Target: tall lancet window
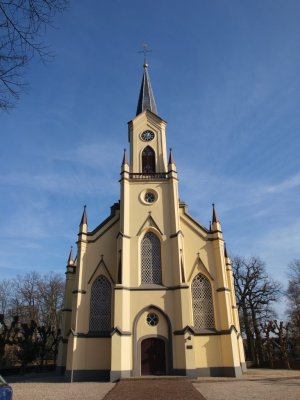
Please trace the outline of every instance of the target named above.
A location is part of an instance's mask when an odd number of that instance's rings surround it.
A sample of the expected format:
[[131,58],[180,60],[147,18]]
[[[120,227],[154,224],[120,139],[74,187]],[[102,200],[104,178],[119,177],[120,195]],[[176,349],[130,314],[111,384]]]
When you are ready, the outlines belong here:
[[142,173],[155,173],[155,153],[153,149],[149,146],[148,146],[143,150],[142,155]]
[[104,333],[110,332],[111,328],[111,295],[112,297],[111,285],[107,278],[101,274],[94,282],[91,289],[90,317],[90,332],[97,333]]
[[194,324],[195,328],[211,329],[215,327],[214,317],[212,296],[212,292],[211,285],[208,279],[202,274],[198,274],[193,280],[192,285],[192,300],[193,308]]
[[147,232],[141,242],[141,284],[161,284],[161,250],[160,241],[156,235],[151,232]]

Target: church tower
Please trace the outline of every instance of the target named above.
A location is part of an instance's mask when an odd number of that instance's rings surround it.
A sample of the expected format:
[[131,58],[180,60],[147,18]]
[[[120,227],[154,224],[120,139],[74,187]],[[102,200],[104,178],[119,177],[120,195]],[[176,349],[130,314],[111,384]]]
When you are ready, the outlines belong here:
[[145,62],[136,115],[128,124],[129,155],[124,151],[120,179],[120,200],[112,206],[110,216],[92,231],[88,231],[87,212],[85,207],[79,228],[76,260],[70,255],[67,266],[65,300],[63,312],[63,339],[59,355],[59,366],[71,381],[109,379],[113,381],[126,377],[146,375],[221,376],[239,376],[245,367],[244,354],[235,299],[231,262],[225,249],[220,223],[214,206],[211,226],[208,230],[189,215],[186,204],[179,200],[177,171],[172,151],[167,154],[166,137],[166,122],[158,114],[148,71],[148,66]]

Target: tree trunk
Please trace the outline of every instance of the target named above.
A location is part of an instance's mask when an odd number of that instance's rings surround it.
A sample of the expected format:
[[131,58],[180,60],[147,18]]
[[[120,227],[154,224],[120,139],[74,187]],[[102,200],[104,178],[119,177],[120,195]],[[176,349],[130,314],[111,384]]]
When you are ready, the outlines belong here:
[[255,352],[257,360],[257,365],[260,367],[262,367],[264,362],[264,358],[262,342],[261,333],[259,327],[254,309],[251,309],[252,318],[253,328],[255,335]]

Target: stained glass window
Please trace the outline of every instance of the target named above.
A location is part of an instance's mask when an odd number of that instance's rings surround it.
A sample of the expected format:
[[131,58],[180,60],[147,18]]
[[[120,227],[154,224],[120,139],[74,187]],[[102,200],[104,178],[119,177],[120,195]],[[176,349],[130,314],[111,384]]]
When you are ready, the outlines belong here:
[[143,150],[142,155],[142,172],[145,173],[155,173],[155,153],[153,149],[149,146],[148,146]]
[[161,284],[161,250],[160,241],[156,235],[151,232],[147,232],[141,242],[141,284]]
[[101,275],[94,282],[91,289],[90,317],[90,332],[96,333],[107,332],[111,330],[111,284],[105,276]]
[[198,274],[193,280],[192,285],[192,301],[193,305],[194,325],[197,328],[214,328],[215,326],[214,317],[212,296],[212,292],[211,285],[208,279],[202,274]]

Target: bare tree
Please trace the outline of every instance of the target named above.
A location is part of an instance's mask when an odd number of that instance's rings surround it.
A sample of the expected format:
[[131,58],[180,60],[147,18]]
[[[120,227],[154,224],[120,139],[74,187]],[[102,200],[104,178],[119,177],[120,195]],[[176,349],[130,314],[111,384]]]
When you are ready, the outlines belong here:
[[263,365],[264,358],[263,343],[261,332],[261,325],[267,320],[275,316],[274,310],[272,308],[272,304],[277,301],[280,295],[280,284],[269,277],[266,271],[264,262],[258,257],[252,257],[248,259],[238,257],[233,258],[233,270],[235,287],[237,299],[237,303],[242,320],[242,327],[246,336],[249,357],[259,366]]
[[35,55],[40,61],[45,62],[53,57],[49,47],[42,42],[41,36],[46,27],[52,24],[55,15],[65,10],[69,0],[0,0],[0,108],[6,110],[14,106],[25,86],[23,79],[24,70]]
[[18,315],[21,322],[26,323],[30,323],[30,321],[34,321],[38,324],[40,323],[39,319],[42,300],[39,291],[39,286],[42,279],[40,275],[37,272],[33,271],[24,275],[18,275],[14,280],[14,296],[12,302],[13,306],[12,313],[14,315]]
[[286,294],[288,305],[287,314],[289,318],[291,327],[291,334],[294,340],[295,346],[295,355],[300,356],[300,259],[297,259],[288,265],[288,275],[289,279]]
[[5,362],[5,357],[6,347],[15,343],[15,339],[18,333],[17,327],[18,323],[18,317],[14,317],[11,321],[9,325],[6,322],[3,314],[0,314],[0,367],[4,366]]
[[41,300],[41,311],[40,320],[41,324],[48,328],[49,327],[53,328],[58,329],[60,324],[60,311],[63,305],[64,283],[63,277],[59,274],[50,273],[42,278],[39,283],[39,292]]
[[2,314],[6,315],[9,310],[11,306],[11,303],[13,291],[13,285],[11,281],[12,280],[4,279],[0,282],[0,314]]
[[18,329],[18,335],[16,335],[16,351],[15,353],[21,365],[21,373],[23,374],[27,365],[32,362],[37,358],[39,350],[39,345],[36,339],[37,333],[37,325],[35,321],[30,321],[30,324],[24,323],[19,324]]
[[43,276],[34,271],[23,275],[19,275],[14,279],[0,281],[0,306],[2,310],[0,313],[0,364],[6,365],[9,354],[20,362],[24,371],[27,364],[37,360],[42,367],[47,360],[51,360],[55,363],[57,355],[58,345],[61,339],[61,333],[59,328],[60,320],[60,312],[63,304],[64,282],[62,275],[51,273]]
[[264,343],[266,350],[266,354],[270,369],[274,367],[274,361],[278,360],[280,364],[278,365],[287,369],[290,369],[290,366],[288,352],[288,340],[290,327],[289,323],[285,324],[281,320],[278,324],[277,320],[271,320],[261,325],[262,330],[265,335]]

